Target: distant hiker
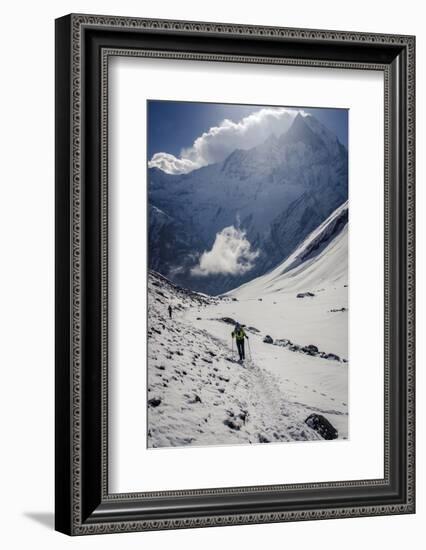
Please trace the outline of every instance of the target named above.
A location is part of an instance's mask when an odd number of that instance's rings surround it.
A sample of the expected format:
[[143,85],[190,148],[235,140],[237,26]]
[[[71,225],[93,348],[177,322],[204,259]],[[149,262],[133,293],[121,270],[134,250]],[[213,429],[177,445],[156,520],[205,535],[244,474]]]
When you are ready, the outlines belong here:
[[168,306],[169,318],[172,319],[172,306],[170,305]]
[[232,333],[232,338],[236,337],[235,338],[237,347],[240,361],[244,361],[245,359],[245,351],[244,347],[245,343],[244,338],[248,339],[248,337],[245,332],[242,326],[238,323],[237,323],[233,332]]

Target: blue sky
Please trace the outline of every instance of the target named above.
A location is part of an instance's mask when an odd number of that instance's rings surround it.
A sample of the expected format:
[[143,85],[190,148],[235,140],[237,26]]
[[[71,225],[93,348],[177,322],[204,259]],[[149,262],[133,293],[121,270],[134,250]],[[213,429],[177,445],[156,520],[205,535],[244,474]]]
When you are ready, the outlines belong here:
[[[175,173],[180,173],[194,169],[202,165],[221,160],[220,155],[217,151],[221,144],[212,145],[214,136],[209,136],[209,146],[213,147],[215,151],[212,155],[204,150],[205,156],[200,160],[201,153],[190,150],[195,140],[213,127],[220,127],[226,118],[236,124],[231,131],[235,138],[230,139],[226,132],[217,137],[218,142],[222,139],[230,149],[234,147],[247,148],[256,144],[256,128],[251,126],[251,137],[246,147],[241,133],[236,137],[239,131],[235,126],[244,119],[263,110],[276,111],[275,107],[256,105],[247,105],[149,100],[147,105],[148,123],[148,160],[158,153],[165,153],[174,167]],[[295,107],[285,107],[284,110],[291,113],[299,109],[314,116],[327,127],[336,134],[341,143],[348,147],[348,110],[342,109]],[[274,128],[274,133],[281,133],[281,128],[271,114],[266,122],[262,121],[258,123],[258,129],[259,143],[264,140],[264,132],[268,132],[268,128]],[[182,152],[185,148],[188,152],[183,156],[193,160],[185,160],[182,166]],[[283,127],[285,132],[287,121]]]
[[160,101],[148,101],[148,155],[150,159],[155,152],[164,151],[178,156],[182,148],[190,147],[196,138],[213,126],[219,125],[224,119],[228,118],[236,122],[253,112],[259,109],[259,107],[240,105],[186,102]]

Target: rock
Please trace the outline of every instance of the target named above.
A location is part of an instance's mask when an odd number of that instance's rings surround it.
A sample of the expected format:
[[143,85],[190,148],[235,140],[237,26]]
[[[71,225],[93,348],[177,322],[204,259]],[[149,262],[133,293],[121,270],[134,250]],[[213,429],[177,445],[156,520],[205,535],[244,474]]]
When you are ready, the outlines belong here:
[[264,343],[273,344],[274,342],[273,338],[269,335],[266,335],[263,340]]
[[313,345],[309,345],[301,348],[301,351],[306,354],[309,355],[314,356],[318,355],[319,351],[317,347]]
[[245,423],[247,418],[247,413],[248,415],[247,411],[243,410],[239,413],[238,417],[244,422],[242,423]]
[[315,295],[314,293],[310,292],[307,292],[303,293],[299,293],[297,294],[297,298],[314,297]]
[[161,399],[159,398],[152,398],[148,400],[148,406],[155,408],[161,404]]
[[306,418],[305,422],[308,426],[319,434],[323,439],[328,440],[332,440],[338,438],[338,430],[323,416],[319,414],[314,413]]
[[238,301],[238,299],[234,297],[233,296],[232,301],[234,301],[234,302]]
[[276,339],[274,343],[279,346],[284,347],[289,347],[293,345],[293,343],[288,339]]
[[258,298],[258,301],[263,301],[263,299],[262,298]]
[[331,353],[327,353],[326,356],[327,359],[331,360],[340,361],[340,357],[338,355]]
[[198,402],[200,403],[202,402],[200,397],[196,394],[195,393],[193,398],[188,400],[189,405],[190,404],[194,404]]
[[260,443],[269,443],[270,441],[267,437],[262,434],[258,434],[258,439]]
[[256,328],[252,326],[250,326],[247,329],[247,330],[257,333],[261,332]]
[[241,427],[240,425],[236,424],[233,420],[229,419],[225,419],[223,422],[223,424],[229,427],[230,429],[239,431]]
[[199,320],[203,320],[199,317],[197,317],[196,320],[201,321]]
[[229,317],[224,317],[220,318],[221,321],[231,325],[236,325],[236,321],[233,319]]
[[307,347],[306,345],[304,349],[308,350],[309,353],[315,353],[315,354],[319,352],[318,347],[317,347],[314,345],[308,345]]

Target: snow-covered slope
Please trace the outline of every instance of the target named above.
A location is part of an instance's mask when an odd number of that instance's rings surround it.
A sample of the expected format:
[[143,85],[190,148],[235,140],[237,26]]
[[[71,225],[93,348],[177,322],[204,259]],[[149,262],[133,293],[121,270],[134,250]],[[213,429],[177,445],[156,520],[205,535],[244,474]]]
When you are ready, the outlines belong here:
[[[347,198],[347,150],[315,117],[298,114],[287,132],[279,136],[272,135],[263,143],[249,150],[236,150],[221,163],[209,165],[184,175],[169,175],[154,167],[148,171],[148,188],[150,209],[149,246],[149,265],[181,286],[213,294],[225,292],[257,276],[262,275],[280,262],[339,205]],[[253,249],[259,252],[253,269],[243,274],[232,275],[196,276],[192,270],[203,252],[211,249],[217,234],[232,225],[244,231]]]
[[[179,288],[157,273],[149,272],[148,376],[148,447],[164,447],[188,445],[217,445],[243,443],[263,443],[322,439],[319,435],[305,424],[305,420],[312,411],[318,411],[320,402],[314,399],[308,407],[300,401],[300,393],[294,392],[298,385],[293,382],[287,395],[280,386],[280,377],[257,364],[254,357],[243,366],[238,363],[231,348],[230,333],[233,327],[221,320],[221,311],[231,300],[212,298]],[[339,367],[329,361],[319,360],[332,371]],[[253,335],[253,348],[260,344],[260,337]],[[173,306],[173,318],[169,319],[167,308],[169,304]],[[299,357],[299,364],[313,359]],[[279,353],[295,355],[280,349]]]
[[288,339],[302,346],[313,345],[320,350],[337,355],[341,358],[348,360],[348,312],[348,203],[346,202],[339,207],[314,231],[305,240],[287,259],[270,272],[232,291],[228,295],[238,299],[240,318],[244,323],[251,323],[256,317],[256,323],[274,339]]
[[[155,272],[150,272],[148,282],[149,313],[148,318],[148,447],[223,445],[242,443],[272,443],[323,439],[315,432],[304,422],[311,413],[323,414],[338,430],[340,439],[348,437],[347,388],[347,363],[291,350],[285,347],[264,343],[264,338],[275,326],[274,338],[289,336],[285,324],[281,323],[281,308],[272,305],[272,301],[253,299],[235,301],[232,297],[214,298],[180,288]],[[238,364],[231,341],[232,319],[245,323],[250,339],[247,344],[245,365]],[[302,318],[293,317],[305,339],[312,335],[309,324],[305,335],[300,322]],[[320,349],[330,352],[337,351],[322,337]],[[170,304],[173,308],[173,317],[169,318],[167,309]],[[293,336],[295,343],[304,343],[300,340]]]
[[348,282],[348,201],[346,201],[338,208],[316,229],[307,237],[285,261],[270,272],[228,293],[230,295],[240,298],[264,297],[265,295],[277,293],[294,293],[295,291],[312,292],[324,291],[324,287],[337,286],[345,288]]

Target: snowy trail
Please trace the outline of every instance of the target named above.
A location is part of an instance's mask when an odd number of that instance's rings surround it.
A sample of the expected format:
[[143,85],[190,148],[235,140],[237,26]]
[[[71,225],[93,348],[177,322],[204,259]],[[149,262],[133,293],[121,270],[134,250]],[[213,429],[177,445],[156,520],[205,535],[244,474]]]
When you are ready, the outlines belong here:
[[[258,425],[265,425],[271,418],[275,419],[268,432],[275,434],[274,439],[287,440],[306,440],[304,420],[313,411],[327,416],[339,430],[341,438],[347,438],[347,419],[348,413],[347,402],[347,366],[340,364],[336,365],[327,360],[297,355],[284,349],[262,343],[262,336],[250,334],[250,344],[254,359],[246,361],[247,366],[255,376],[253,385],[250,389],[253,395],[251,399],[254,405],[259,407],[256,415],[261,418]],[[232,328],[224,323],[211,318],[211,314],[223,313],[224,303],[203,308],[203,318],[198,317],[198,324],[207,328],[207,334],[214,338],[219,338],[222,346],[226,347]],[[238,319],[238,304],[232,303],[231,308]],[[184,314],[189,320],[195,316],[193,311],[189,311]],[[287,416],[295,421],[296,426],[287,420]],[[338,395],[342,396],[346,401],[339,401]]]
[[[202,330],[206,342],[212,341],[230,357],[236,368],[242,368],[249,371],[248,382],[245,388],[247,393],[246,400],[250,410],[245,420],[245,426],[248,432],[257,435],[251,437],[249,442],[264,442],[322,439],[303,423],[306,417],[304,404],[288,402],[280,390],[277,376],[260,367],[253,359],[246,359],[242,366],[237,360],[238,355],[234,347],[228,345],[226,341],[219,338],[207,330]],[[185,313],[179,314],[181,323],[185,323]],[[246,350],[246,358],[250,352],[247,345]],[[209,306],[203,308],[207,313]]]
[[[197,318],[197,324],[205,329],[209,335],[219,339],[223,345],[230,341],[232,326],[219,320],[227,317],[240,320],[250,326],[254,325],[248,319],[257,319],[256,327],[261,333],[249,332],[250,344],[253,360],[246,362],[255,375],[255,390],[258,400],[269,404],[270,410],[266,415],[260,408],[258,415],[263,416],[263,423],[267,416],[277,419],[273,424],[272,431],[279,434],[280,440],[305,439],[303,421],[310,413],[315,412],[325,415],[339,431],[339,437],[348,438],[348,378],[347,373],[348,365],[316,357],[312,357],[292,352],[284,348],[264,343],[263,338],[269,331],[263,330],[262,315],[258,313],[258,309],[268,307],[263,301],[253,300],[242,300],[237,302],[231,301],[208,305],[195,313],[192,309],[183,314],[190,324]],[[288,417],[295,421],[296,427],[288,421]]]
[[[320,439],[319,435],[304,423],[306,416],[304,407],[286,400],[276,375],[264,369],[253,359],[242,366],[231,357],[231,341],[227,336],[230,328],[219,334],[211,329],[211,321],[203,321],[199,315],[208,315],[221,301],[192,295],[177,293],[173,287],[159,277],[150,279],[150,325],[148,329],[148,447],[164,447],[188,445],[226,445],[238,443],[260,443]],[[166,304],[172,303],[174,308],[173,319],[168,318]],[[223,325],[216,320],[215,325]]]

